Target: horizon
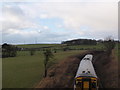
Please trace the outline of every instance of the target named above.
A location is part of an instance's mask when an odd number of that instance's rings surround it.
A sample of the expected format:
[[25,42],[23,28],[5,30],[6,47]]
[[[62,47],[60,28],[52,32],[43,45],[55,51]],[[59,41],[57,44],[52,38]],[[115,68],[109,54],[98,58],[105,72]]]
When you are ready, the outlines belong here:
[[[3,42],[5,43],[0,43],[0,45],[2,45],[6,43],[6,44],[19,45],[30,45],[34,44],[32,45],[36,44],[34,45],[41,44],[61,44],[63,41],[60,42],[40,42],[28,43],[11,43]],[[100,40],[104,41],[104,39],[97,39],[85,38],[75,38],[77,39],[64,40],[64,41],[68,41],[80,39],[87,39],[90,40],[88,39],[99,41]],[[114,41],[119,41],[120,43],[120,40],[115,40],[114,38]]]

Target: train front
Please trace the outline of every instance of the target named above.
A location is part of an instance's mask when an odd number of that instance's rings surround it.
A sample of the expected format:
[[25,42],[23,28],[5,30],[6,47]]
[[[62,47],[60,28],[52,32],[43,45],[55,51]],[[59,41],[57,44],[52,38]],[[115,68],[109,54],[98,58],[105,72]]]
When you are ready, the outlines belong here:
[[93,56],[89,54],[90,55],[86,55],[81,61],[79,65],[79,67],[75,78],[74,87],[75,90],[97,90],[98,88],[98,79],[92,64],[92,58]]

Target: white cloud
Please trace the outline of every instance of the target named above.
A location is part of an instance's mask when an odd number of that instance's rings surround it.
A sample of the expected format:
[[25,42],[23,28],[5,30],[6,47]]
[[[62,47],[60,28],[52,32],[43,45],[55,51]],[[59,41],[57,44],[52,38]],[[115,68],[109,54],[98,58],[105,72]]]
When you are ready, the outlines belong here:
[[46,14],[42,14],[41,13],[40,18],[45,19],[43,18],[48,18],[48,15]]
[[[2,0],[4,2],[118,2],[120,0]],[[1,1],[1,0],[0,0],[0,1]]]
[[48,30],[50,29],[46,26],[43,26],[43,29]]
[[[55,17],[63,19],[65,26],[65,27],[73,30],[79,30],[77,31],[81,30],[79,29],[80,27],[85,25],[91,27],[93,32],[104,32],[106,30],[108,31],[109,29],[109,32],[113,32],[113,31],[117,32],[117,23],[118,18],[117,18],[118,16],[117,3],[44,3],[40,4],[35,4],[35,9],[40,8],[47,13],[50,18]],[[37,15],[39,15],[38,13]]]
[[[68,36],[67,38],[72,38],[75,37],[75,35],[77,35],[76,37],[78,37],[79,35],[83,37],[92,37],[99,38],[104,37],[110,35],[115,36],[113,37],[117,38],[118,32],[117,33],[118,28],[118,24],[117,26],[118,20],[118,16],[117,3],[97,3],[93,2],[85,3],[66,3],[60,2],[62,3],[20,3],[16,5],[9,5],[9,3],[3,6],[3,9],[4,19],[2,19],[3,25],[3,32],[9,34],[18,34],[26,36],[33,36],[37,35],[42,38],[46,36],[45,35],[49,37],[47,39],[47,37],[41,40],[51,40],[53,36],[59,41],[67,36]],[[71,34],[75,34],[74,36],[73,37],[71,36],[69,37],[70,33],[63,34],[66,35],[66,36],[61,36],[63,37],[58,39],[57,35],[60,36],[57,32],[55,36],[55,33],[47,35],[48,32],[52,32],[47,25],[41,25],[35,20],[38,19],[46,19],[48,18],[57,18],[63,20],[63,23],[61,24],[57,24],[55,25],[59,28],[64,28],[66,33],[67,31],[68,30],[74,33]],[[37,31],[41,30],[45,32],[40,34],[42,35],[40,36],[39,36]],[[83,26],[87,27],[89,28],[82,28]],[[61,34],[64,32],[60,32]],[[27,30],[27,31],[25,30],[26,28]]]
[[59,24],[57,24],[55,25],[59,28],[63,28],[63,25]]
[[25,14],[21,8],[15,5],[11,5],[7,4],[8,5],[3,5],[2,9],[3,8],[2,14],[3,13],[2,19],[3,18],[1,21],[2,21],[2,30],[5,35],[7,31],[7,34],[11,34],[11,33],[15,34],[17,33],[21,34],[23,31],[23,35],[24,34],[28,33],[26,32],[31,33],[31,32],[30,30],[26,31],[24,30],[26,29],[30,29],[37,30],[41,28],[44,29],[44,28],[47,29],[45,28],[49,29],[47,27],[41,26],[35,22],[29,17],[28,18],[27,14]]
[[[3,32],[4,35],[4,32],[7,36],[7,34],[10,35],[20,35],[26,37],[33,36],[34,35],[38,35],[38,32],[34,30],[27,32],[29,31],[25,31],[16,29],[8,29],[7,31]],[[11,32],[11,33],[10,34],[10,32]]]

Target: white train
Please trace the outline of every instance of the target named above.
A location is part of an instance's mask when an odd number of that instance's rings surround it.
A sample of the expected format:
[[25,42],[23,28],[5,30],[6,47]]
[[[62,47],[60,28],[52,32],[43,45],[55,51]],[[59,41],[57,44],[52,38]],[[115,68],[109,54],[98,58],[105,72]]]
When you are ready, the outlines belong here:
[[98,88],[98,79],[93,66],[92,61],[93,55],[89,54],[87,54],[81,61],[78,68],[75,78],[74,86],[74,90],[87,90],[85,89],[90,90],[97,90]]

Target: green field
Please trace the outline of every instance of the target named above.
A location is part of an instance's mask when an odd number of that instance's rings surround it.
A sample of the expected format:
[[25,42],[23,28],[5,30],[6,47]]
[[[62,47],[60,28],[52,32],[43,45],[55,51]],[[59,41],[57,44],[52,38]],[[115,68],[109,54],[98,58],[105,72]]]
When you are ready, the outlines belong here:
[[[44,60],[43,52],[39,51],[38,50],[34,56],[30,56],[29,53],[29,51],[20,51],[19,53],[18,51],[18,55],[17,57],[5,58],[3,60],[3,80],[2,85],[3,83],[3,88],[30,88],[34,87],[35,83],[36,84],[42,79],[44,70],[43,60]],[[55,56],[53,60],[50,60],[49,64],[47,65],[53,65],[53,63],[56,63],[66,57],[72,55],[82,52],[80,51],[67,51],[65,52],[59,52],[54,54],[54,56]]]
[[61,49],[66,47],[70,49],[79,49],[84,50],[82,49],[86,50],[93,49],[98,49],[96,50],[100,49],[99,50],[104,48],[103,44],[91,45],[76,45],[66,46],[65,44],[61,45],[63,44],[30,44],[26,45],[17,45],[17,47],[24,48],[36,48],[47,47],[51,47],[51,49]]
[[24,44],[26,45],[22,44],[24,45],[17,45],[17,47],[26,48],[35,48],[44,47],[48,47],[55,46],[56,47],[62,45],[60,44]]
[[[13,57],[5,58],[2,60],[3,70],[2,74],[3,76],[3,83],[2,81],[3,88],[33,88],[43,77],[44,70],[44,66],[43,64],[44,58],[43,51],[37,51],[36,50],[35,55],[31,56],[29,51],[18,51],[17,53],[17,57]],[[57,53],[54,53],[54,58],[49,61],[48,66],[49,67],[54,64],[57,63],[63,59],[69,56],[77,54],[82,52],[86,50],[93,49],[99,49],[99,50],[103,49],[103,45],[100,44],[96,45],[84,45],[70,46],[66,46],[72,49],[84,49],[82,50],[75,50],[63,51],[62,48],[63,46],[59,44],[45,44],[39,45],[41,44],[36,45],[37,44],[33,45],[18,45],[18,47],[33,48],[43,47],[54,46],[51,48],[55,49],[58,48],[62,50],[58,50]],[[117,55],[120,55],[120,52],[116,52]]]
[[118,56],[118,60],[120,60],[119,57],[120,59],[120,44],[117,44],[115,48],[115,54],[117,58]]

